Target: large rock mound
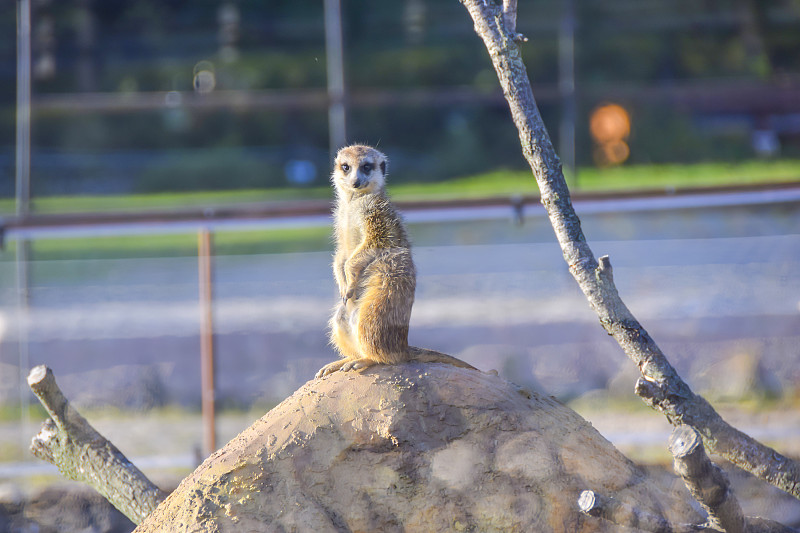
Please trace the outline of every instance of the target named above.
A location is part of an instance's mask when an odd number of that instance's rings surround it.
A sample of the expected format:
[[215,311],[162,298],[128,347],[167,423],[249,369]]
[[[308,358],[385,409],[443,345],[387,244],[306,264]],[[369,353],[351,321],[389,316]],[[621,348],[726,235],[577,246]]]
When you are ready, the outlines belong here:
[[698,518],[684,495],[673,495],[621,454],[579,415],[551,398],[527,392],[495,375],[438,364],[410,364],[391,367],[376,366],[361,374],[340,372],[308,383],[210,457],[137,528],[136,532],[177,531],[273,532],[294,531],[334,532],[349,531],[563,531],[567,532],[615,530],[599,520],[581,515],[576,503],[581,490],[590,489],[634,504],[640,508],[684,523]]

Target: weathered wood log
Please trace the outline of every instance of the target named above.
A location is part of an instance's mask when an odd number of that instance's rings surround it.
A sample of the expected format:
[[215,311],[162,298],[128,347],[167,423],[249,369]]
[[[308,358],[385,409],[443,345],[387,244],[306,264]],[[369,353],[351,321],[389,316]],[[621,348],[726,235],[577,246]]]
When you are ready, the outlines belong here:
[[571,204],[570,193],[563,175],[561,162],[556,154],[538,109],[516,38],[516,32],[506,27],[506,20],[513,18],[502,5],[482,0],[459,0],[467,9],[474,23],[475,30],[486,46],[518,131],[523,154],[530,166],[541,193],[541,201],[545,208],[570,271],[606,330],[620,345],[625,353],[638,367],[643,377],[643,385],[635,390],[652,407],[662,412],[673,425],[687,424],[698,430],[708,450],[721,455],[736,465],[800,499],[800,464],[755,440],[726,423],[704,398],[694,393],[673,368],[659,347],[622,301],[614,284],[610,260],[606,256],[596,259],[583,234],[580,221]]
[[362,374],[339,372],[308,383],[205,461],[137,528],[136,533],[206,531],[227,532],[256,531],[538,531],[619,531],[619,526],[584,515],[574,504],[586,486],[670,521],[702,519],[692,508],[688,494],[673,492],[671,482],[664,484],[629,461],[573,410],[546,396],[525,391],[495,375],[446,365],[416,363],[393,366],[374,366]]
[[64,477],[86,483],[94,488],[134,523],[140,523],[166,496],[111,443],[92,427],[71,405],[58,386],[52,371],[43,364],[32,369],[26,381],[47,411],[51,418],[45,421],[40,432],[32,440],[30,451],[37,457],[55,465]]

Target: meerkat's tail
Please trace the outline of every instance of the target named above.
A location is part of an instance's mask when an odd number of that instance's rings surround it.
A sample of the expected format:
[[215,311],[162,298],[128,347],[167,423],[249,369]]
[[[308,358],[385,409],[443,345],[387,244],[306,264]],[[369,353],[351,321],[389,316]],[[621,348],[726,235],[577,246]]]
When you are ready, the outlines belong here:
[[409,360],[430,363],[443,363],[452,365],[458,367],[477,370],[475,367],[455,357],[437,351],[415,347],[416,346],[408,346]]

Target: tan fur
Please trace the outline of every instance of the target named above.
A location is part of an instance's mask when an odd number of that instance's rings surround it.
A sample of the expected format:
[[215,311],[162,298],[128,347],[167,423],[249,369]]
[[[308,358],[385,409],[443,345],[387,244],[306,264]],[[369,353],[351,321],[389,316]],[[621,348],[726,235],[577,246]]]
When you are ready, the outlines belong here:
[[386,156],[372,147],[353,145],[341,149],[337,155],[331,179],[336,192],[336,206],[334,210],[334,230],[336,245],[333,268],[341,299],[330,320],[330,339],[343,359],[324,366],[317,374],[317,378],[338,370],[361,370],[377,363],[395,364],[411,360],[447,363],[463,367],[474,368],[464,362],[445,354],[408,346],[408,330],[416,283],[416,273],[411,254],[410,244],[404,224],[385,192]]

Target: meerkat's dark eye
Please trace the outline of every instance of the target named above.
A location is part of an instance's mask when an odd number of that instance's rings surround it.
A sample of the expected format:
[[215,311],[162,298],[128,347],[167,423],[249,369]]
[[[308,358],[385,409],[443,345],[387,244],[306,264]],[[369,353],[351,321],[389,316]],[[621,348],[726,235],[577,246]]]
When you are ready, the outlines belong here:
[[373,166],[371,163],[364,163],[366,164],[362,165],[362,170],[366,173],[372,172]]
[[349,172],[350,168],[350,165],[346,163],[343,163],[341,166],[342,171],[346,173]]

